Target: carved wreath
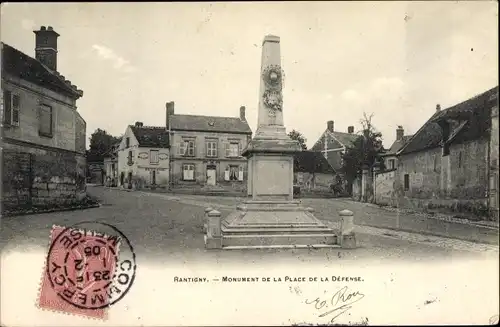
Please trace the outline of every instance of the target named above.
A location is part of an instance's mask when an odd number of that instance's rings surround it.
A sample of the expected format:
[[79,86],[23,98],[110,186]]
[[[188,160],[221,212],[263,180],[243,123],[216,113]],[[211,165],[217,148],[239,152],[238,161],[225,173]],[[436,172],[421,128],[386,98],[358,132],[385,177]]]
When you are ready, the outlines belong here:
[[263,101],[266,107],[267,107],[274,111],[281,111],[283,102],[281,92],[276,90],[266,90],[263,95]]
[[282,69],[279,65],[268,65],[264,70],[262,74],[263,79],[265,83],[268,88],[277,89],[281,89],[282,87],[284,77],[284,73]]

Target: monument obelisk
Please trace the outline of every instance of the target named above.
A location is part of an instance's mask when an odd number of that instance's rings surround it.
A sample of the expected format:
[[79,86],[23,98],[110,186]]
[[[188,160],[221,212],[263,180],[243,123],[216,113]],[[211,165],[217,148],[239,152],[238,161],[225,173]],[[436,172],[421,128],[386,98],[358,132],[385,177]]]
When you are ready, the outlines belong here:
[[254,137],[243,151],[243,156],[247,157],[248,163],[248,177],[247,186],[248,200],[237,206],[236,210],[227,216],[221,223],[222,248],[288,247],[337,246],[337,235],[329,228],[314,216],[311,208],[301,207],[300,202],[293,199],[293,174],[294,154],[301,151],[301,145],[287,136],[283,121],[283,71],[281,67],[280,37],[269,35],[264,38],[262,46],[258,116],[258,127]]

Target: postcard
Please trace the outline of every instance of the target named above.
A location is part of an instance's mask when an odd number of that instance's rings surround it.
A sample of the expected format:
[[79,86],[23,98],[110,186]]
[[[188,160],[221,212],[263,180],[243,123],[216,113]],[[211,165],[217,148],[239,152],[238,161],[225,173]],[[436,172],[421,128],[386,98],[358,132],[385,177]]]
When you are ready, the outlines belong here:
[[383,1],[259,2],[1,3],[1,97],[2,139],[0,319],[2,326],[259,326],[499,324],[498,79],[498,3],[490,1],[387,2]]

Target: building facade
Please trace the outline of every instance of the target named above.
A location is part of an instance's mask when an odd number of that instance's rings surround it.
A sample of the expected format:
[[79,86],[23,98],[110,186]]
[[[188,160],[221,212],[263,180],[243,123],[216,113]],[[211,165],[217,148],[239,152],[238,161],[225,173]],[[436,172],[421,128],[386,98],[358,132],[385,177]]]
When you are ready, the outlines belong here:
[[399,126],[396,130],[396,139],[389,149],[385,153],[381,155],[384,160],[385,170],[393,170],[397,169],[398,164],[398,160],[397,153],[410,139],[413,135],[404,135],[404,130],[403,126]]
[[118,151],[121,141],[122,140],[112,145],[110,150],[105,154],[103,162],[104,162],[105,180],[105,185],[109,187],[114,187],[118,186],[118,176],[119,178],[118,169]]
[[334,126],[334,121],[328,121],[326,129],[311,149],[312,151],[321,152],[331,166],[337,173],[342,182],[344,188],[347,193],[352,193],[352,185],[349,185],[344,179],[342,172],[342,156],[346,151],[347,147],[352,146],[354,141],[360,136],[354,133],[354,126],[349,126],[347,133],[335,131]]
[[77,110],[76,102],[84,93],[80,90],[57,71],[57,40],[59,36],[51,27],[42,26],[40,30],[35,31],[35,59],[9,45],[2,43],[2,78],[1,82],[2,94],[2,137],[3,143],[2,160],[3,170],[2,207],[8,210],[15,210],[19,207],[69,205],[85,197],[85,174],[86,160],[85,155],[86,123]]
[[492,211],[498,220],[498,198],[497,194],[498,184],[492,181],[498,181],[498,159],[495,164],[494,158],[498,156],[498,134],[495,129],[498,124],[498,86],[475,97],[453,106],[445,110],[437,110],[433,115],[422,127],[398,152],[398,168],[395,177],[395,185],[399,199],[399,205],[413,208],[446,207],[455,211],[464,212],[472,212],[479,215],[486,215]]
[[166,125],[170,135],[171,149],[170,164],[171,169],[170,184],[172,190],[192,192],[200,191],[217,192],[242,192],[246,191],[247,169],[247,161],[241,154],[251,138],[252,132],[245,118],[245,107],[240,107],[240,117],[221,117],[211,116],[181,115],[175,113],[174,102],[167,102],[166,107],[167,114]]
[[117,185],[126,188],[161,187],[168,188],[170,173],[170,155],[169,150],[170,146],[168,133],[164,127],[143,126],[142,122],[136,122],[135,125],[129,125],[126,129],[121,141],[117,149],[117,170],[118,178]]

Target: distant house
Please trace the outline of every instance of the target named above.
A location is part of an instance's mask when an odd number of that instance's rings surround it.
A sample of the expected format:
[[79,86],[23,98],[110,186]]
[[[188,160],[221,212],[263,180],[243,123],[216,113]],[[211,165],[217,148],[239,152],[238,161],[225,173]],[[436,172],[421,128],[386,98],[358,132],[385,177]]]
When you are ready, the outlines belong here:
[[87,154],[86,158],[87,160],[87,183],[100,185],[104,184],[105,175],[104,164],[102,156]]
[[397,157],[397,153],[410,139],[413,135],[404,135],[404,130],[402,126],[398,126],[396,130],[396,139],[391,146],[382,156],[384,158],[385,170],[394,170],[398,167]]
[[[340,179],[344,180],[342,172],[342,156],[346,151],[347,147],[352,146],[359,135],[355,134],[353,126],[349,126],[347,133],[335,131],[334,126],[334,121],[328,121],[326,129],[310,150],[322,153],[332,167],[337,173]],[[343,182],[346,189],[350,194],[352,186]]]
[[337,182],[335,169],[330,165],[326,159],[321,153],[312,151],[302,151],[294,155],[294,184],[300,186],[302,192],[315,192],[332,193],[332,187]]
[[129,125],[126,129],[121,141],[117,149],[117,158],[118,186],[130,188],[153,187],[159,186],[166,187],[168,186],[170,175],[169,153],[170,145],[168,133],[164,127],[144,126],[142,122],[136,122],[135,125]]
[[166,107],[166,125],[170,134],[171,148],[170,162],[171,166],[171,176],[170,185],[173,190],[184,190],[188,192],[203,191],[233,191],[242,192],[246,189],[247,171],[247,160],[240,155],[253,134],[245,118],[245,107],[240,107],[239,117],[226,117],[176,114],[174,108],[174,102],[167,102]]
[[84,93],[58,72],[57,67],[58,51],[57,40],[60,35],[51,27],[43,26],[35,32],[35,54],[34,58],[5,43],[1,43],[2,132],[2,209],[16,210],[22,207],[41,206],[58,206],[71,205],[86,196],[85,178],[86,160],[85,156],[86,130],[86,123],[77,110],[77,101]]
[[106,154],[104,155],[104,159],[103,164],[104,162],[105,178],[106,178],[105,183],[106,186],[111,186],[113,187],[118,186],[118,176],[119,178],[118,169],[118,150],[121,142],[121,138],[117,143],[113,144]]
[[498,220],[498,86],[479,95],[444,110],[438,109],[432,116],[397,153],[398,159],[398,169],[396,180],[400,188],[405,200],[399,204],[410,206],[424,206],[431,202],[435,205],[453,207],[460,207],[479,212],[489,209],[495,212]]

